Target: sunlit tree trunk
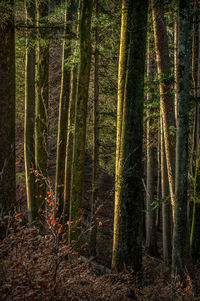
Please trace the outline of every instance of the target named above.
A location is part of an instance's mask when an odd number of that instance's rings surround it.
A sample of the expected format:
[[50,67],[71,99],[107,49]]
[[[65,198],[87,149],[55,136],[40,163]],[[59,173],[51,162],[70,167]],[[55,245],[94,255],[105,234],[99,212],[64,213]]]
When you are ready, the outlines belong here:
[[164,261],[167,265],[171,263],[171,241],[172,237],[171,232],[172,234],[171,225],[172,220],[171,218],[172,214],[171,213],[171,206],[169,198],[170,197],[169,188],[166,159],[164,140],[163,125],[162,118],[160,118],[161,138],[161,191],[163,203],[162,204],[162,227],[163,247],[163,255]]
[[7,1],[1,1],[0,5],[0,17],[1,21],[0,30],[0,104],[1,111],[0,126],[0,215],[7,214],[12,209],[16,199],[16,189],[15,166],[15,45],[14,22],[14,1],[11,0]]
[[49,53],[49,49],[46,29],[42,27],[46,24],[48,16],[48,0],[36,0],[36,15],[37,37],[37,48],[36,55],[37,53],[36,75],[36,96],[35,119],[35,167],[39,174],[36,180],[36,191],[37,211],[44,210],[45,206],[46,188],[47,166],[47,146],[48,124],[48,104],[49,92],[48,85]]
[[[96,250],[97,228],[97,224],[96,215],[97,205],[98,191],[99,169],[99,52],[98,48],[99,38],[98,29],[98,25],[96,25],[95,32],[95,48],[94,61],[95,59],[94,66],[94,90],[93,113],[93,145],[92,168],[92,201],[91,224],[90,247],[90,252],[94,257],[96,254]],[[96,14],[96,18],[98,21],[99,13],[98,0],[95,1]]]
[[69,215],[70,222],[73,222],[73,226],[69,226],[69,241],[77,240],[80,234],[81,228],[81,223],[80,221],[82,213],[82,205],[83,183],[83,175],[85,156],[86,127],[87,108],[88,98],[89,79],[90,75],[91,55],[91,44],[90,35],[91,21],[93,2],[92,0],[83,0],[80,21],[80,63],[78,79],[77,96],[76,102],[75,119],[75,130],[73,146],[72,178],[71,183],[70,210],[70,217]]
[[169,183],[170,193],[173,213],[174,209],[175,198],[174,194],[175,190],[175,144],[176,140],[175,133],[176,124],[175,124],[174,101],[172,91],[172,81],[170,78],[171,73],[170,68],[170,63],[168,49],[168,45],[166,28],[164,16],[163,0],[151,0],[153,21],[154,31],[154,35],[156,55],[158,74],[160,78],[160,102],[161,112],[163,123],[164,138],[165,144],[165,149],[167,165]]
[[[34,138],[34,129],[35,107],[35,28],[27,29],[26,40],[25,66],[25,107],[24,130],[24,158],[25,166],[26,184],[27,204],[29,223],[31,224],[34,220],[37,215],[37,206],[35,202],[35,189],[34,191],[35,183],[35,178],[34,174],[35,166],[35,161]],[[34,2],[26,0],[25,2],[26,20],[26,25],[35,27],[35,6]]]
[[143,188],[142,179],[143,175],[142,166],[143,115],[144,91],[144,74],[145,56],[147,9],[148,5],[147,1],[130,1],[128,8],[128,18],[126,30],[129,35],[128,52],[126,82],[124,92],[124,102],[121,138],[121,148],[118,166],[118,178],[117,197],[115,196],[114,229],[112,263],[112,268],[122,271],[125,267],[133,269],[135,273],[140,272],[142,267],[142,249],[141,242],[139,238],[141,228],[143,204]]
[[55,189],[55,197],[58,211],[57,211],[56,215],[60,216],[63,212],[64,202],[64,186],[65,168],[66,146],[67,139],[68,121],[68,114],[70,91],[70,80],[71,68],[69,60],[71,53],[71,38],[72,38],[71,34],[73,6],[73,0],[65,0],[65,14],[64,37],[62,49],[62,68],[61,87],[59,109],[58,131],[57,144],[56,172]]
[[115,198],[118,198],[118,173],[119,169],[118,166],[120,158],[121,134],[122,127],[123,111],[124,91],[126,74],[127,52],[127,46],[126,48],[127,40],[127,28],[128,8],[129,0],[122,0],[121,26],[120,48],[119,58],[118,73],[118,85],[117,106],[117,124],[116,145],[116,152],[115,179]]
[[187,239],[187,188],[188,166],[188,146],[189,124],[189,115],[190,81],[190,51],[191,47],[189,38],[190,34],[190,0],[183,0],[179,2],[179,36],[178,59],[178,123],[176,145],[176,196],[174,222],[172,259],[172,270],[174,289],[180,288],[179,283],[184,284],[187,271],[186,268],[186,255],[188,250]]

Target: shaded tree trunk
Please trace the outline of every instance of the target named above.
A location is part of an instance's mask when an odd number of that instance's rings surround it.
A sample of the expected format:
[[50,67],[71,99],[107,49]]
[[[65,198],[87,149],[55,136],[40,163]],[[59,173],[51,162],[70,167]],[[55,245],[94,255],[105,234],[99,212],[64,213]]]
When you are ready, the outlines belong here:
[[158,74],[160,81],[160,101],[161,113],[163,122],[163,126],[166,158],[170,193],[172,206],[172,210],[174,213],[174,208],[175,198],[174,194],[175,190],[175,146],[176,142],[175,131],[176,126],[175,122],[174,103],[172,92],[172,81],[170,78],[171,74],[170,67],[170,63],[168,49],[168,45],[166,28],[164,16],[163,0],[151,0],[153,21],[154,31],[154,35],[156,55]]
[[58,131],[57,144],[56,172],[55,187],[55,198],[57,206],[58,211],[57,211],[56,215],[61,216],[63,212],[64,202],[64,185],[65,169],[65,165],[62,163],[65,162],[66,152],[67,135],[68,125],[68,113],[70,93],[70,81],[71,67],[69,62],[69,58],[71,54],[71,42],[72,22],[73,4],[73,0],[65,0],[65,15],[64,36],[62,54],[62,68],[61,87],[59,109]]
[[[73,149],[74,126],[75,114],[75,106],[77,91],[77,81],[78,65],[74,58],[73,61],[73,65],[71,73],[70,86],[70,97],[69,101],[68,120],[67,142],[66,147],[65,173],[64,184],[64,203],[63,216],[65,223],[69,218],[70,199],[71,185],[71,171],[72,167]],[[74,16],[76,20],[75,23],[76,24],[77,36],[78,37],[79,28],[80,16],[81,1],[76,1],[80,3],[77,3],[78,7],[76,5],[75,7]],[[76,53],[78,46],[76,42],[76,45],[74,49],[74,55],[76,58]]]
[[[1,109],[0,128],[0,215],[7,215],[14,206],[16,198],[16,189],[15,166],[15,44],[14,21],[14,1],[10,0],[8,1],[2,1],[0,9],[0,17],[1,21],[0,28],[0,68],[0,105]],[[6,7],[3,7],[5,3]]]
[[[28,215],[30,225],[34,220],[37,215],[37,206],[35,200],[35,178],[34,174],[35,166],[35,161],[34,138],[34,129],[35,107],[35,29],[30,29],[30,31],[27,31],[26,40],[25,66],[25,108],[24,131],[24,158],[25,164],[26,186],[27,201]],[[35,25],[35,6],[34,2],[26,0],[25,2],[26,20],[26,25]]]
[[186,263],[187,265],[186,256],[188,247],[187,242],[187,187],[188,165],[188,146],[189,124],[189,110],[188,103],[190,95],[190,85],[189,87],[190,79],[190,39],[188,39],[190,32],[190,0],[184,0],[179,2],[179,36],[178,59],[178,123],[176,145],[176,197],[174,221],[173,241],[172,260],[172,272],[174,288],[175,292],[180,287],[179,282],[184,285],[186,278]]
[[141,272],[142,264],[142,252],[141,241],[139,240],[142,220],[143,200],[143,191],[142,176],[143,176],[142,165],[143,116],[144,90],[144,74],[145,56],[146,34],[147,11],[148,5],[147,1],[130,1],[128,8],[128,18],[126,31],[129,35],[129,43],[125,46],[129,48],[127,63],[127,73],[125,86],[123,116],[121,138],[121,148],[120,157],[118,165],[118,178],[117,197],[115,196],[114,229],[112,263],[112,267],[122,271],[125,267],[134,269],[134,273]]
[[37,47],[36,82],[36,89],[35,128],[35,167],[39,174],[36,180],[36,195],[37,207],[38,211],[45,209],[46,185],[47,169],[47,147],[48,125],[48,100],[49,96],[48,81],[49,57],[49,49],[46,30],[43,26],[45,25],[46,19],[48,16],[48,0],[36,0],[36,15],[37,37]]
[[[147,100],[147,130],[146,128],[147,134],[147,182],[146,186],[147,190],[146,197],[146,210],[147,208],[146,217],[146,247],[149,254],[154,256],[157,255],[157,251],[156,228],[156,210],[153,210],[152,203],[154,201],[155,193],[155,181],[154,170],[155,166],[154,161],[154,138],[155,140],[154,133],[152,130],[152,126],[153,122],[151,115],[152,111],[151,106],[151,101],[152,95],[151,97],[150,87],[148,87]],[[152,82],[153,78],[153,56],[152,51],[150,47],[151,41],[149,36],[147,46],[147,81],[148,83]]]
[[80,21],[80,63],[78,79],[77,96],[76,102],[75,119],[75,130],[73,146],[72,178],[71,183],[70,210],[70,214],[69,219],[74,224],[69,227],[69,243],[73,240],[77,241],[80,234],[81,228],[81,224],[80,220],[82,215],[82,205],[83,183],[83,175],[85,156],[86,127],[87,108],[88,98],[89,78],[90,74],[91,56],[91,44],[90,37],[91,17],[92,13],[93,1],[91,0],[83,0]]
[[[91,224],[90,245],[90,252],[94,257],[96,254],[96,249],[97,229],[97,225],[96,214],[97,208],[99,177],[99,52],[98,48],[99,38],[98,29],[98,25],[96,25],[95,32],[95,50],[94,61],[95,59],[94,66],[94,90],[93,113],[93,144],[92,167],[92,202],[91,206],[92,210],[91,215]],[[99,15],[98,0],[96,0],[95,7],[96,5],[96,18],[98,21]]]
[[190,237],[191,253],[194,264],[200,260],[200,106],[199,102],[200,96],[200,89],[199,84],[200,86],[200,25],[197,21],[200,13],[198,1],[194,2],[194,3],[194,11],[195,11],[193,19],[194,23],[193,24],[193,33],[192,70],[193,87],[194,91],[193,96],[194,94],[195,103],[194,122],[193,141],[193,145],[191,157],[192,157],[191,168],[193,183],[193,215],[191,232]]

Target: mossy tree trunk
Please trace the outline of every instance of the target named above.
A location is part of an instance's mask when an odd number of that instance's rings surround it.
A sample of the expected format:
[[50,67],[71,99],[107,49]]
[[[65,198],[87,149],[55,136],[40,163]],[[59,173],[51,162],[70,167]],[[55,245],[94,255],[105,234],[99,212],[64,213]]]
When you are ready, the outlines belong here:
[[154,31],[155,48],[157,64],[158,74],[160,78],[160,101],[161,113],[163,122],[163,126],[165,147],[169,185],[172,206],[172,210],[174,213],[175,194],[175,152],[176,138],[175,131],[176,127],[175,120],[174,101],[172,91],[172,81],[170,78],[171,74],[170,67],[170,61],[169,57],[167,36],[166,27],[164,16],[164,6],[163,0],[151,0]]
[[48,16],[48,0],[36,0],[36,15],[37,37],[37,48],[36,55],[37,53],[36,76],[36,96],[35,119],[35,167],[39,174],[38,175],[36,181],[36,194],[37,210],[39,211],[45,209],[46,186],[47,168],[47,147],[48,125],[48,104],[49,92],[48,85],[49,53],[49,49],[47,33],[44,27],[46,23]]
[[79,237],[81,229],[82,204],[83,184],[83,175],[85,156],[86,127],[87,108],[88,98],[89,79],[90,75],[91,55],[91,43],[90,36],[91,20],[93,4],[93,0],[83,0],[82,5],[80,20],[80,62],[78,80],[77,94],[75,116],[75,130],[73,146],[73,151],[72,174],[71,185],[70,208],[70,214],[69,219],[74,225],[69,227],[69,243],[73,240],[77,241]]
[[186,255],[188,250],[187,231],[187,188],[188,166],[188,146],[189,124],[189,109],[190,87],[190,50],[191,48],[189,36],[190,36],[190,0],[183,0],[179,2],[179,35],[178,58],[178,123],[176,145],[176,196],[174,222],[173,240],[172,259],[172,270],[173,282],[175,291],[180,288],[179,283],[184,285],[187,273],[187,266]]
[[61,87],[59,107],[58,133],[57,142],[57,148],[56,169],[55,192],[55,198],[57,206],[58,212],[57,210],[56,215],[60,217],[62,215],[64,206],[64,186],[65,168],[66,146],[67,139],[68,121],[68,114],[70,91],[70,81],[71,67],[69,62],[69,58],[71,54],[71,38],[72,38],[71,34],[73,6],[73,0],[65,0],[65,15],[64,36],[62,54],[62,68]]
[[112,258],[112,268],[120,271],[126,267],[132,268],[135,273],[141,272],[142,266],[142,247],[140,239],[140,234],[142,218],[143,202],[143,191],[142,176],[143,178],[142,157],[143,125],[144,84],[145,49],[146,41],[146,29],[148,1],[130,1],[128,7],[127,35],[129,43],[125,46],[129,49],[128,53],[126,75],[126,82],[124,92],[124,100],[121,139],[121,146],[120,157],[118,165],[118,197],[115,196],[114,229],[113,251]]
[[[35,29],[31,28],[29,31],[27,27],[26,40],[25,67],[25,107],[24,130],[24,156],[25,166],[26,184],[27,204],[29,223],[31,224],[34,220],[37,215],[37,206],[35,202],[35,189],[34,191],[35,183],[35,178],[34,174],[35,166],[35,161],[34,138],[34,129],[35,107]],[[25,0],[26,21],[26,25],[35,27],[35,5],[33,1]]]
[[15,165],[15,43],[14,20],[14,1],[10,0],[8,1],[1,1],[0,6],[0,17],[1,21],[0,28],[0,78],[0,106],[1,110],[0,127],[0,215],[7,215],[14,206],[16,198],[16,188]]

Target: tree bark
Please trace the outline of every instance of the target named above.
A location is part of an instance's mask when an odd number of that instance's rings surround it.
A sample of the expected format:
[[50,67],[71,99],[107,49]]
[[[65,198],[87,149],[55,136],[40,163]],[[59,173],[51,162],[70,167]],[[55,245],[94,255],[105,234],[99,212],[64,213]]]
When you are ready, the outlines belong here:
[[48,16],[48,0],[36,0],[36,15],[37,37],[37,47],[36,56],[37,60],[36,69],[36,88],[35,127],[35,167],[38,172],[38,175],[36,181],[36,189],[37,211],[45,210],[46,185],[47,169],[47,152],[48,120],[48,103],[49,93],[48,84],[49,54],[49,50],[48,41],[46,37],[46,29],[42,28],[45,23]]
[[[1,109],[0,128],[0,215],[7,215],[11,209],[13,209],[16,199],[16,188],[15,165],[15,44],[14,21],[14,1],[11,0],[7,1],[2,1],[0,9],[0,17],[1,21],[0,28],[0,68],[0,105]],[[6,7],[3,6],[5,2]]]
[[160,78],[160,101],[161,113],[163,121],[163,126],[166,156],[169,184],[173,216],[174,214],[174,210],[175,198],[174,194],[175,190],[175,149],[176,139],[175,130],[176,126],[175,121],[174,104],[174,100],[172,94],[172,81],[170,78],[171,73],[170,68],[170,63],[168,49],[168,45],[166,28],[164,16],[163,0],[151,0],[153,21],[154,31],[154,35],[156,55],[158,74]]
[[72,178],[71,183],[70,210],[70,214],[69,219],[74,225],[70,224],[69,231],[69,243],[73,240],[77,241],[79,237],[81,229],[82,204],[83,182],[83,175],[85,156],[86,127],[87,108],[88,98],[89,79],[90,75],[91,55],[91,43],[90,39],[91,17],[92,13],[93,1],[91,0],[83,0],[80,21],[80,63],[78,79],[77,97],[76,101],[75,118],[75,130],[73,146]]
[[172,265],[173,287],[176,293],[178,288],[180,288],[179,281],[183,286],[185,283],[187,273],[186,266],[187,265],[186,256],[188,247],[187,242],[187,187],[188,165],[188,146],[189,124],[189,111],[188,102],[190,95],[190,84],[189,86],[190,78],[190,48],[191,48],[189,36],[190,36],[190,0],[184,0],[179,2],[179,36],[178,59],[178,123],[176,145],[176,196],[174,222],[172,259]]
[[[147,190],[146,195],[146,210],[147,208],[146,215],[146,247],[149,254],[153,256],[157,256],[157,251],[156,228],[156,210],[153,210],[152,203],[154,201],[155,193],[155,181],[154,170],[155,166],[154,161],[154,148],[155,150],[154,141],[154,132],[152,131],[152,127],[153,121],[151,115],[152,111],[151,106],[151,101],[152,95],[151,97],[150,87],[148,87],[147,100],[147,126],[146,130],[147,136],[147,182],[146,186]],[[154,74],[153,73],[153,56],[152,51],[150,48],[151,41],[149,36],[147,46],[147,81],[148,83],[152,82]]]
[[129,49],[127,61],[126,78],[126,82],[125,86],[123,116],[121,138],[121,148],[120,157],[118,165],[118,185],[117,189],[118,193],[115,197],[114,228],[112,263],[112,269],[122,270],[126,267],[132,269],[136,273],[141,272],[142,264],[142,250],[141,241],[139,240],[142,220],[143,200],[143,191],[142,176],[143,176],[142,165],[143,116],[144,90],[144,74],[145,56],[146,34],[147,11],[148,5],[147,1],[130,1],[128,8],[127,34],[129,34],[129,45]]
[[[26,39],[25,68],[25,108],[24,131],[24,158],[25,166],[26,184],[27,204],[29,224],[33,222],[37,215],[37,208],[35,200],[35,178],[34,174],[35,166],[35,161],[34,138],[34,129],[35,107],[35,29],[33,28],[28,31],[27,30]],[[26,0],[25,2],[26,20],[26,25],[31,25],[35,26],[35,6],[34,2]]]
[[200,107],[199,103],[200,95],[200,89],[199,84],[200,86],[200,25],[194,21],[198,21],[199,13],[200,12],[198,1],[194,2],[193,33],[192,70],[193,87],[195,103],[194,119],[194,123],[193,142],[192,140],[193,145],[191,157],[193,162],[191,162],[192,168],[191,168],[193,183],[193,215],[191,232],[190,237],[191,255],[194,263],[197,263],[200,259]]
[[[73,0],[65,0],[65,15],[64,36],[62,54],[62,68],[61,87],[59,107],[58,133],[57,142],[57,149],[56,168],[55,191],[55,197],[57,210],[56,215],[60,217],[62,215],[64,206],[64,185],[65,169],[65,165],[62,163],[65,162],[66,154],[67,133],[68,127],[68,113],[70,93],[70,81],[71,67],[69,63],[69,58],[71,54],[71,42],[72,22],[73,4]],[[66,62],[68,59],[68,64],[66,67]]]
[[169,199],[170,195],[169,190],[169,186],[167,170],[166,158],[164,140],[163,125],[162,118],[160,118],[161,130],[161,181],[162,201],[163,199],[162,208],[162,228],[163,248],[163,255],[164,261],[168,266],[171,262],[171,244],[172,234],[171,236],[172,231],[171,206]]
[[[95,30],[95,48],[94,61],[95,59],[94,66],[94,90],[93,113],[93,144],[92,167],[92,187],[91,218],[91,224],[90,245],[90,251],[91,255],[95,256],[96,254],[97,227],[96,213],[97,209],[99,177],[99,52],[98,48],[99,38],[98,29],[98,25],[96,25]],[[98,0],[96,0],[95,6],[96,10],[96,18],[98,21],[99,15],[99,11]]]
[[[71,179],[73,151],[73,142],[74,132],[75,110],[75,106],[77,91],[77,84],[78,64],[75,58],[73,60],[73,65],[71,73],[70,86],[70,97],[69,101],[68,120],[67,142],[66,147],[65,171],[64,184],[64,201],[63,216],[65,223],[69,218],[70,199],[71,189]],[[75,21],[76,27],[76,33],[78,38],[79,29],[80,17],[81,1],[78,1],[78,7],[75,6],[74,17],[75,15],[76,23]],[[77,42],[76,45],[74,49],[74,55],[76,58],[76,53],[78,45],[77,46]]]

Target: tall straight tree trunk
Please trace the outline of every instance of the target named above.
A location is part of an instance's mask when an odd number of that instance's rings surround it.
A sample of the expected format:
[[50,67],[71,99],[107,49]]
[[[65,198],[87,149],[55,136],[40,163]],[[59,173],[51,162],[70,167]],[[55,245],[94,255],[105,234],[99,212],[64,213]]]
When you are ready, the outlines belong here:
[[121,26],[120,48],[119,58],[118,73],[118,84],[117,105],[117,124],[116,145],[116,152],[115,179],[115,197],[118,198],[118,190],[117,192],[118,184],[118,173],[119,169],[118,166],[120,158],[121,134],[122,127],[123,111],[124,92],[126,75],[127,53],[127,46],[126,48],[127,40],[127,28],[128,8],[129,0],[122,0]]
[[174,29],[174,86],[175,94],[174,92],[175,98],[175,115],[176,123],[177,125],[178,111],[178,86],[177,88],[178,78],[177,66],[178,62],[177,60],[178,58],[177,54],[178,46],[178,14],[176,10],[175,14]]
[[193,26],[193,45],[192,50],[193,48],[192,55],[192,73],[194,94],[195,104],[194,121],[193,142],[192,155],[191,153],[192,160],[191,164],[192,166],[191,170],[194,184],[193,187],[193,215],[191,232],[190,237],[191,253],[194,264],[195,263],[200,260],[200,105],[198,100],[200,99],[200,24],[197,23],[200,11],[198,0],[194,4],[194,9],[195,11],[193,21],[194,21]]
[[[91,221],[91,225],[90,246],[90,252],[94,257],[96,254],[96,250],[97,228],[97,222],[96,217],[97,205],[98,191],[99,169],[99,52],[98,48],[99,38],[98,29],[98,25],[96,25],[95,32],[95,50],[94,61],[95,59],[94,66],[94,91],[93,114],[93,145],[92,168],[92,201],[91,208],[92,206]],[[98,21],[99,15],[98,0],[95,1],[96,14],[96,18]]]
[[190,0],[183,0],[179,2],[179,36],[178,59],[178,122],[176,146],[176,201],[175,205],[174,228],[173,234],[172,267],[173,282],[175,291],[178,287],[178,282],[184,283],[186,275],[186,253],[188,248],[187,241],[187,188],[188,166],[188,146],[189,124],[189,108],[188,104],[190,95],[190,84],[189,86],[190,78],[190,39],[188,39],[190,32]]
[[48,0],[36,0],[36,15],[37,37],[37,47],[36,82],[36,97],[35,120],[35,167],[39,174],[37,179],[36,188],[37,208],[40,212],[40,210],[44,210],[45,206],[46,188],[47,166],[47,147],[48,125],[48,100],[49,96],[48,81],[49,57],[49,49],[48,42],[46,34],[46,29],[42,27],[46,24],[46,22],[48,15]]
[[80,234],[81,226],[80,220],[82,215],[82,205],[83,183],[83,175],[85,156],[86,127],[87,108],[88,98],[89,79],[90,75],[91,55],[91,42],[90,38],[91,18],[92,14],[93,0],[83,0],[80,21],[80,63],[78,79],[77,97],[76,101],[75,122],[75,130],[73,148],[72,178],[71,183],[70,210],[70,221],[73,222],[73,229],[69,226],[69,243],[73,240],[77,240]]
[[115,196],[114,229],[112,263],[112,267],[118,270],[122,270],[126,267],[134,269],[134,273],[141,272],[142,264],[142,250],[141,241],[139,240],[142,220],[143,200],[143,188],[142,179],[143,175],[142,164],[143,117],[144,89],[144,68],[145,62],[146,28],[148,1],[138,1],[129,1],[128,12],[127,31],[129,43],[125,46],[129,48],[127,63],[127,72],[124,97],[123,119],[122,124],[120,157],[118,165],[118,178],[117,197]]
[[168,49],[168,45],[166,28],[164,16],[163,0],[151,0],[153,21],[154,31],[154,35],[156,55],[158,74],[160,78],[160,101],[161,113],[163,121],[163,126],[165,146],[169,184],[172,207],[174,213],[174,208],[175,198],[174,194],[175,190],[175,143],[176,145],[175,130],[176,126],[175,122],[174,101],[172,93],[172,82],[170,79],[171,72],[170,69],[170,63]]
[[[10,0],[11,1],[1,1],[0,12],[1,25],[0,26],[0,75],[0,106],[1,110],[0,127],[0,215],[7,215],[15,203],[16,197],[16,189],[15,166],[15,45],[14,22],[14,1]],[[7,17],[5,19],[5,8]],[[5,3],[6,9],[4,6]]]
[[163,248],[163,255],[164,261],[168,266],[171,262],[171,241],[172,237],[171,232],[171,206],[169,200],[170,193],[169,192],[169,186],[167,170],[166,158],[164,140],[163,126],[162,117],[160,118],[161,138],[161,189],[163,202],[162,205],[162,228]]
[[[33,27],[29,32],[27,28],[26,42],[25,65],[25,108],[24,131],[24,158],[25,164],[26,186],[27,201],[28,215],[30,225],[34,220],[37,215],[37,207],[35,201],[35,178],[34,174],[35,164],[34,136],[34,129],[35,107],[35,30]],[[27,0],[25,1],[26,21],[26,25],[35,26],[35,3]]]
[[57,205],[58,210],[56,214],[60,217],[63,212],[64,202],[64,186],[65,168],[65,164],[62,164],[65,162],[66,152],[67,133],[68,127],[68,114],[70,91],[70,81],[71,67],[68,61],[68,65],[66,67],[66,62],[71,54],[71,34],[73,6],[73,0],[65,0],[65,15],[64,36],[62,54],[62,70],[61,87],[59,109],[58,131],[57,146],[56,171],[55,190],[55,197]]
[[[153,210],[152,203],[154,201],[155,193],[155,181],[154,170],[155,166],[154,161],[154,149],[155,149],[153,141],[154,141],[154,133],[152,130],[152,117],[150,116],[152,111],[151,106],[151,98],[150,87],[147,96],[147,130],[146,128],[147,134],[147,181],[146,185],[147,189],[146,198],[146,210],[147,208],[146,215],[146,247],[149,254],[154,256],[157,255],[157,251],[156,228],[156,212],[157,211]],[[151,43],[150,37],[149,36],[147,46],[147,81],[148,83],[152,82],[153,78],[153,56],[152,51],[150,47]]]
[[[63,215],[64,221],[68,220],[69,218],[70,199],[71,185],[71,171],[72,167],[73,149],[74,126],[75,116],[75,106],[77,91],[77,81],[78,65],[74,58],[73,60],[73,66],[71,71],[70,88],[69,110],[68,111],[68,127],[67,136],[66,153],[65,166],[64,189],[64,204]],[[74,16],[76,20],[75,24],[77,37],[78,37],[79,29],[80,15],[81,1],[76,1],[75,9],[74,12]],[[77,46],[77,42],[76,45],[73,51],[74,51],[74,56],[76,57]]]

